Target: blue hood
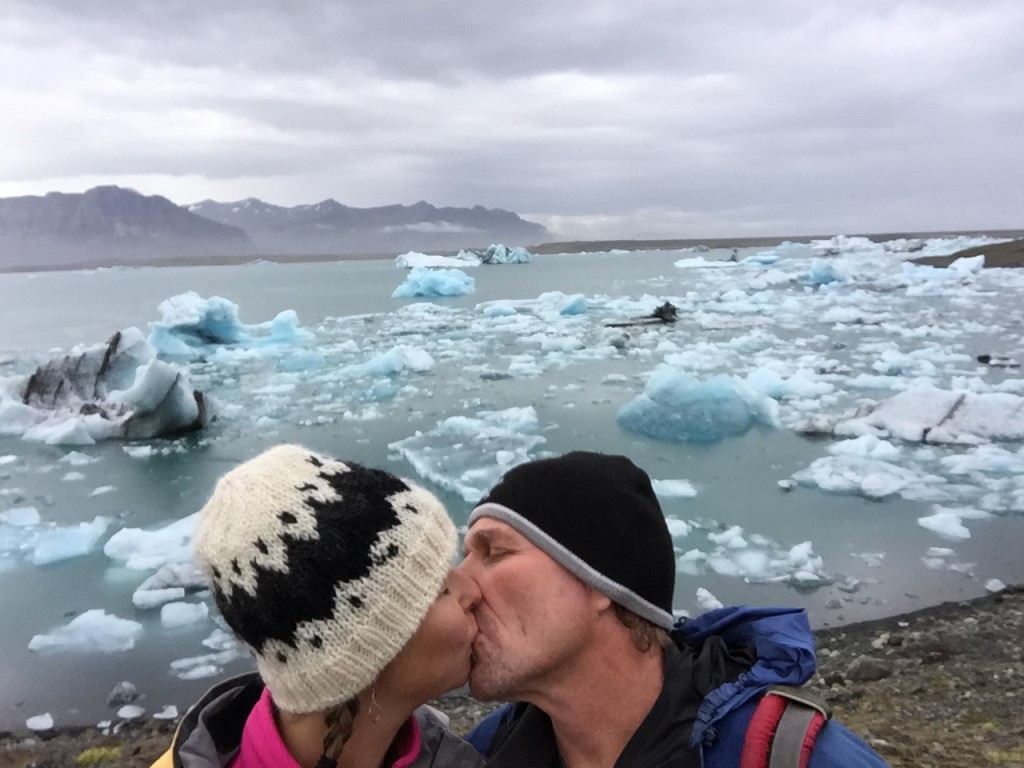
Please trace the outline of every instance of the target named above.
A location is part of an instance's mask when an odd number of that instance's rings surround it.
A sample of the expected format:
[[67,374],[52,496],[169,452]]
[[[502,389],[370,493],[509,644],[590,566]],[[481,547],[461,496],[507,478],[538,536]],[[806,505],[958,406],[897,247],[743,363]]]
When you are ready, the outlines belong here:
[[772,685],[801,685],[811,678],[816,668],[814,641],[805,610],[785,608],[729,607],[711,611],[691,620],[677,622],[672,632],[682,633],[691,644],[699,645],[712,636],[721,636],[728,645],[753,643],[757,659],[754,665],[732,682],[723,685],[711,692],[700,706],[690,741],[691,747],[700,744],[707,730],[723,717]]

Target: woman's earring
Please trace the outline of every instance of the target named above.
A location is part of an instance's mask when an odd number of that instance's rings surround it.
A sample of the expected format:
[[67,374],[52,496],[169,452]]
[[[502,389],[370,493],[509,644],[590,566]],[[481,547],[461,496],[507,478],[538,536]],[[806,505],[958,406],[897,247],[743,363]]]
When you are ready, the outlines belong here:
[[376,699],[376,693],[375,688],[371,688],[371,701],[368,710],[368,714],[372,722],[376,723],[379,721],[383,713],[383,709]]

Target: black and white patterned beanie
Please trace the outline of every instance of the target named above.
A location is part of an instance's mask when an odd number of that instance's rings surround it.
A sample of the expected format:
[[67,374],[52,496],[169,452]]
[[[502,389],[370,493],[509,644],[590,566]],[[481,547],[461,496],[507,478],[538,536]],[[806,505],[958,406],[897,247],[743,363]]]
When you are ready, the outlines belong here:
[[279,445],[224,474],[201,512],[193,541],[198,565],[210,577],[216,602],[227,623],[255,654],[258,670],[280,709],[296,713],[323,711],[363,691],[412,637],[442,587],[456,551],[457,533],[442,503],[431,493],[384,471],[328,458],[296,445]]
[[675,581],[675,553],[669,530],[648,475],[625,456],[576,451],[557,457],[529,462],[510,469],[471,513],[469,526],[481,518],[492,518],[506,523],[582,581],[619,604],[660,627],[670,630],[673,624],[672,604]]

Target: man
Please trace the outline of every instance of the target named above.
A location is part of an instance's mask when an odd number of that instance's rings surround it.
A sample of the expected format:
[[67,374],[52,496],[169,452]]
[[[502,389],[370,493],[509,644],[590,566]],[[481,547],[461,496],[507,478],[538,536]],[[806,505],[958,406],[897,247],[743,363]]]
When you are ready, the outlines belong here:
[[[625,457],[575,451],[561,457],[530,462],[510,470],[471,513],[461,571],[476,582],[482,595],[475,611],[479,627],[469,687],[476,698],[519,702],[490,716],[469,737],[488,758],[488,767],[610,768],[670,766],[738,767],[751,714],[771,685],[802,685],[814,671],[813,640],[803,611],[737,608],[717,610],[674,628],[672,611],[676,553],[649,476]],[[809,768],[874,768],[887,765],[862,741],[836,722],[828,722],[817,733]]]

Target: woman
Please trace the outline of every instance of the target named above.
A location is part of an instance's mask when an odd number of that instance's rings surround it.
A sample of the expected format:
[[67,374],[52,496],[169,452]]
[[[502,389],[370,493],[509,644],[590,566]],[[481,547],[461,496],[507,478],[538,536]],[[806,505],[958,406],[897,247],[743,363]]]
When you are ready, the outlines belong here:
[[183,717],[170,750],[154,765],[301,768],[474,767],[483,764],[479,753],[446,730],[440,714],[422,705],[429,699],[464,683],[469,674],[472,642],[477,630],[471,609],[480,596],[473,582],[449,569],[456,550],[457,533],[442,504],[429,492],[383,471],[332,459],[291,444],[271,449],[225,474],[201,511],[194,539],[197,564],[210,578],[216,603],[227,623],[254,654],[258,671],[217,685]]

